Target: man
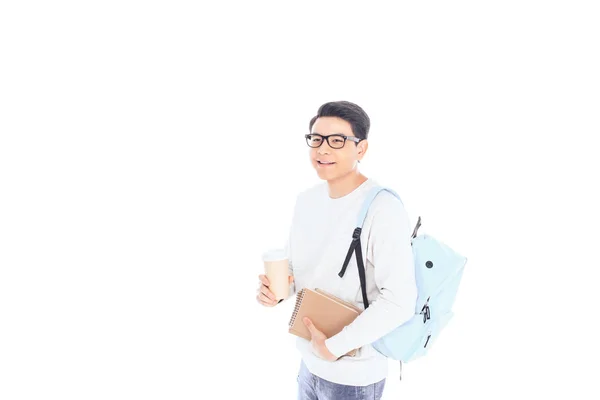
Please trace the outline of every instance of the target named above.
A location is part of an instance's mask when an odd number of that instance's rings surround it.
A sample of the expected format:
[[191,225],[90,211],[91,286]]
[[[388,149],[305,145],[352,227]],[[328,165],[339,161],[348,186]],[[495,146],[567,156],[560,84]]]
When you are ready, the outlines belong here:
[[[361,234],[363,260],[366,271],[367,296],[371,305],[337,335],[327,338],[308,318],[304,321],[312,335],[312,341],[297,337],[297,346],[302,358],[298,379],[298,396],[299,400],[312,399],[381,399],[388,370],[388,359],[372,347],[372,343],[412,317],[416,304],[417,292],[410,240],[411,231],[408,216],[401,202],[386,191],[376,197],[369,210]],[[343,277],[338,276],[351,242],[358,215],[366,195],[378,183],[359,172],[358,165],[368,150],[369,117],[360,106],[346,101],[324,103],[310,122],[306,139],[309,149],[310,160],[320,179],[326,181],[304,191],[297,197],[287,248],[293,277],[290,283],[292,294],[305,287],[322,289],[363,309],[364,308],[356,259],[354,255]],[[278,304],[268,288],[270,282],[261,274],[257,300],[266,307]],[[354,355],[348,355],[356,348]]]

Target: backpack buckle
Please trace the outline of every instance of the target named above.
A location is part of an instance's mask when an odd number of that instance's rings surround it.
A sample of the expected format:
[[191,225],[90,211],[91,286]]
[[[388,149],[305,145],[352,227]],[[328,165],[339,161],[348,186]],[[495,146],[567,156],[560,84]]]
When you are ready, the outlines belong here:
[[428,304],[430,299],[429,297],[422,308],[422,309],[420,313],[421,314],[423,315],[423,323],[426,323],[430,318],[430,308]]
[[358,240],[360,237],[360,233],[361,235],[362,228],[358,227],[354,230],[354,231],[352,236],[353,240]]

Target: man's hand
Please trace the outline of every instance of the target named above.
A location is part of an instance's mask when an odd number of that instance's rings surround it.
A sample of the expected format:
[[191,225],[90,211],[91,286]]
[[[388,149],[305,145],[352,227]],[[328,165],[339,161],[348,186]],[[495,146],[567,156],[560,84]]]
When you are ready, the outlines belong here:
[[303,321],[305,325],[308,329],[311,335],[311,340],[310,344],[318,356],[328,361],[336,361],[337,357],[330,352],[325,345],[325,341],[327,338],[325,334],[317,329],[309,318],[305,317]]
[[[279,302],[275,299],[275,295],[270,291],[269,287],[270,283],[266,275],[262,274],[259,277],[259,285],[257,290],[257,294],[256,298],[258,302],[264,306],[268,307],[272,307],[278,304],[281,300]],[[294,282],[294,276],[289,276],[289,286]]]

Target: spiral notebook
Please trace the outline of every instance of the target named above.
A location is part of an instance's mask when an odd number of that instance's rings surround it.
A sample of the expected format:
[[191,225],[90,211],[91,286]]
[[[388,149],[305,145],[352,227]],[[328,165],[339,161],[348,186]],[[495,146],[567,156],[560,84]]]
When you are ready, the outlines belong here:
[[289,332],[297,336],[310,340],[311,338],[308,328],[304,325],[303,318],[308,316],[316,327],[325,334],[328,338],[340,332],[345,326],[350,324],[362,311],[357,307],[350,303],[342,300],[318,288],[314,290],[306,288],[297,293],[295,307],[289,322]]

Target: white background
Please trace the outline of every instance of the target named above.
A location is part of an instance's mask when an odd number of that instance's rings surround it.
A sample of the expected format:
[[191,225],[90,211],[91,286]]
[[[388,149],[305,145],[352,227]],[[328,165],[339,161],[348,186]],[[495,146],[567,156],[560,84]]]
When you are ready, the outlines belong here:
[[211,5],[169,1],[39,2],[5,1],[0,8],[0,399],[294,399],[299,358],[287,328],[292,301],[268,310],[254,301],[263,250],[285,242],[296,193],[319,181],[308,160],[308,150],[303,139],[309,121],[323,102],[343,99],[359,103],[371,116],[370,148],[360,169],[400,193],[414,223],[422,215],[422,231],[440,239],[469,258],[454,310],[456,315],[427,357],[405,365],[403,382],[397,382],[397,363],[391,363],[384,399],[484,398],[498,399],[553,395],[583,399],[598,399],[598,269],[598,144],[600,100],[599,15],[592,1],[415,2],[406,3],[304,2],[292,6],[254,1]]

